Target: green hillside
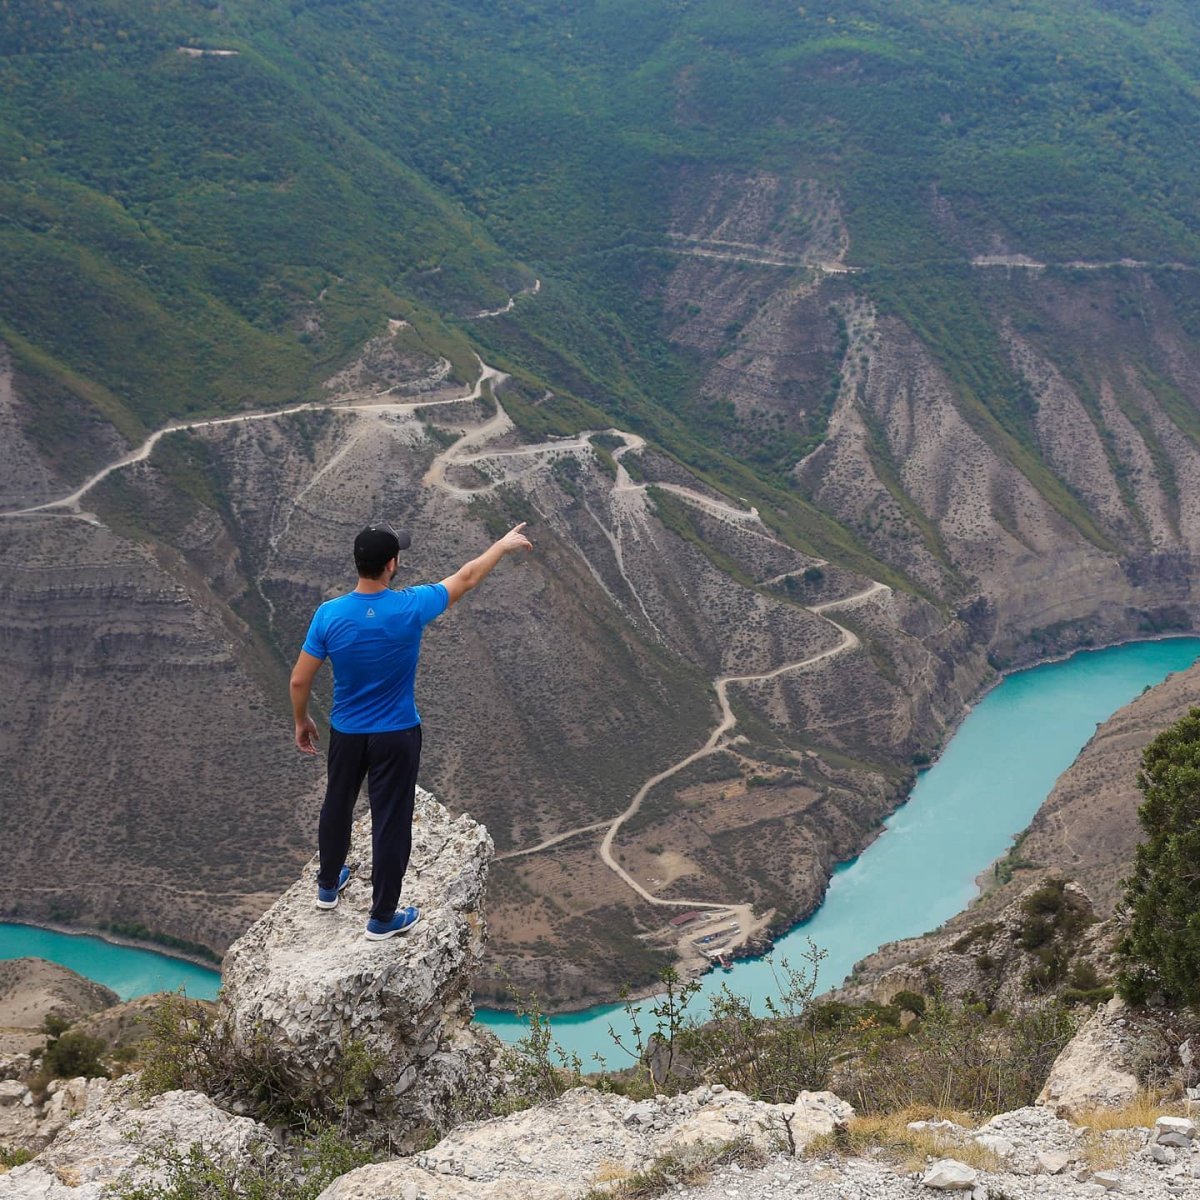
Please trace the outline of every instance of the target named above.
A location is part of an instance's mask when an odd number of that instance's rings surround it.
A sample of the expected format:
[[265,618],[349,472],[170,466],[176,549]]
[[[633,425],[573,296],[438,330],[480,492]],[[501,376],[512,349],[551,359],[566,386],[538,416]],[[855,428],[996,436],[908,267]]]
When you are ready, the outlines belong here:
[[[42,410],[36,434],[59,457],[77,406],[97,408],[128,437],[173,415],[274,404],[304,393],[392,315],[462,319],[542,276],[544,299],[472,333],[496,363],[593,404],[774,511],[794,534],[829,552],[861,553],[790,488],[785,466],[813,443],[750,444],[744,468],[730,460],[721,421],[694,401],[697,361],[665,339],[657,285],[674,261],[665,252],[670,197],[681,170],[722,168],[825,179],[841,195],[861,287],[909,324],[942,361],[985,435],[1093,540],[1102,540],[1075,499],[1044,469],[1030,433],[1031,408],[999,352],[992,311],[965,261],[999,242],[1036,258],[1200,263],[1200,159],[1195,150],[1200,84],[1194,64],[1200,14],[1185,2],[1041,0],[984,5],[936,0],[716,4],[715,0],[429,2],[398,6],[378,0],[72,0],[57,4],[1,0],[0,18],[0,328]],[[1183,280],[1181,308],[1196,310],[1196,287]],[[579,425],[578,406],[564,401],[560,421]]]

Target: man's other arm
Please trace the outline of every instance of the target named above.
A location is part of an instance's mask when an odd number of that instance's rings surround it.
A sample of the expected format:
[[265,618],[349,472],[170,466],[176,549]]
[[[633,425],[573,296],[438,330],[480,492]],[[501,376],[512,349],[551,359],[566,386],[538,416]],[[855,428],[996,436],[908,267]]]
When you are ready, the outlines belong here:
[[477,586],[506,555],[520,550],[531,551],[533,546],[523,532],[526,523],[522,522],[498,540],[481,555],[465,564],[452,575],[442,581],[447,591],[450,605]]
[[290,690],[295,721],[295,744],[302,753],[316,754],[319,736],[316,724],[309,714],[308,709],[313,681],[323,660],[301,650],[292,673],[290,683]]

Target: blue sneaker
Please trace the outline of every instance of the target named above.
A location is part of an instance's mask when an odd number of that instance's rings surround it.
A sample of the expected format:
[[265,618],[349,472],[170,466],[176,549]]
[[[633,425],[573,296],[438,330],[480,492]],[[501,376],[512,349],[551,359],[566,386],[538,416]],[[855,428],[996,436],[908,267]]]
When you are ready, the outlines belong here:
[[332,889],[322,887],[318,884],[316,906],[322,909],[333,909],[337,906],[340,892],[346,887],[349,881],[351,872],[349,866],[343,865],[339,874],[337,887]]
[[420,908],[410,906],[400,910],[388,921],[372,918],[368,921],[365,936],[367,940],[383,940],[408,931],[417,925],[421,917]]

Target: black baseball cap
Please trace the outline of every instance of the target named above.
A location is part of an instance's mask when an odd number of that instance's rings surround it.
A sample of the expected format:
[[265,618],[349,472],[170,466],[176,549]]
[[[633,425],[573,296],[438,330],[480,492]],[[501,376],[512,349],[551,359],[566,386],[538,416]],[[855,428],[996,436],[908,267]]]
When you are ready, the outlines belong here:
[[401,551],[406,550],[411,546],[411,536],[408,530],[396,530],[386,522],[376,522],[364,528],[356,537],[354,544],[354,555],[356,566],[363,574],[374,576],[393,558]]

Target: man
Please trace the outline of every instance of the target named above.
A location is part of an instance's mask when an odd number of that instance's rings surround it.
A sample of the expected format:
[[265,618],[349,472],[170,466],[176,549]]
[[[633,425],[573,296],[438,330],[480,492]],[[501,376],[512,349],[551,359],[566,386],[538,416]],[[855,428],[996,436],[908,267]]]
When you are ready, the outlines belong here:
[[533,549],[520,523],[484,552],[441,582],[392,591],[389,586],[397,570],[398,553],[412,544],[410,536],[385,524],[369,525],[355,539],[354,556],[358,577],[356,589],[318,607],[290,679],[296,745],[302,753],[317,754],[318,731],[308,711],[313,680],[324,659],[331,658],[335,678],[327,768],[327,789],[319,824],[318,908],[333,909],[351,874],[345,861],[350,846],[353,809],[364,777],[367,781],[372,820],[372,905],[365,937],[379,941],[414,928],[421,916],[418,907],[397,908],[410,853],[415,790],[422,741],[420,719],[414,701],[414,683],[423,628],[476,586],[511,552]]

